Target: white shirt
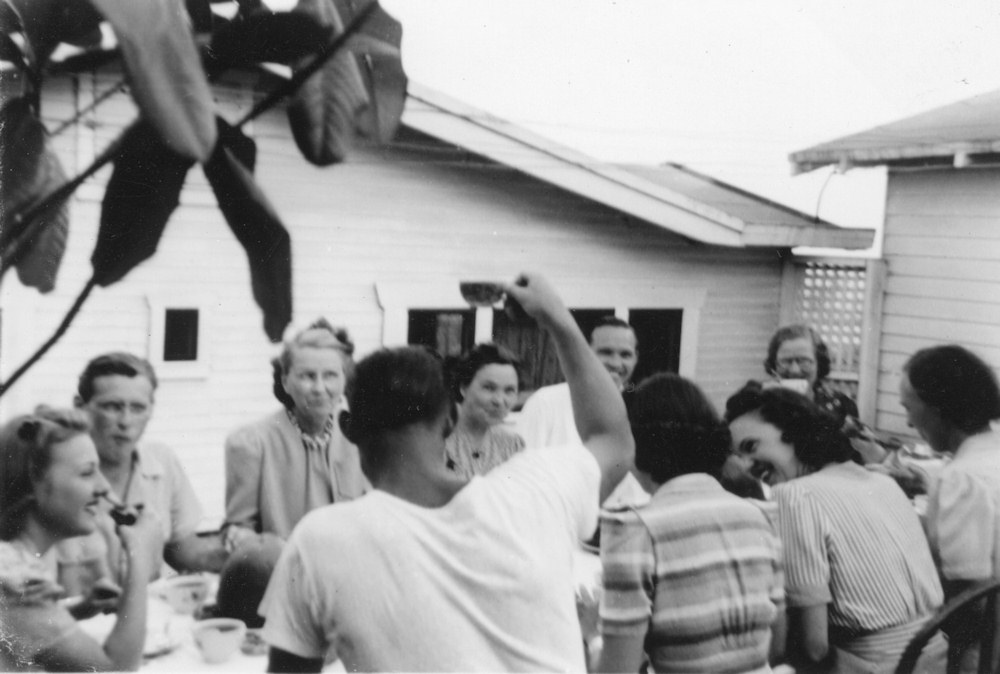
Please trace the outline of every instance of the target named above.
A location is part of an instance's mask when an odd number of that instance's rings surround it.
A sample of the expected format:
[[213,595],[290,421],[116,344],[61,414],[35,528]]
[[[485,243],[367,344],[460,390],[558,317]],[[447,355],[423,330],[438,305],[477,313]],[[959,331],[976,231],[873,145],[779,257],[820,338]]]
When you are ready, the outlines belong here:
[[574,595],[573,552],[580,537],[589,535],[596,525],[601,474],[595,458],[580,445],[521,453],[484,476],[474,478],[442,508],[425,508],[377,490],[351,502],[324,507],[308,515],[293,532],[272,579],[260,610],[267,616],[264,635],[269,644],[304,658],[322,658],[329,647],[335,648],[348,671],[585,671],[582,642]]

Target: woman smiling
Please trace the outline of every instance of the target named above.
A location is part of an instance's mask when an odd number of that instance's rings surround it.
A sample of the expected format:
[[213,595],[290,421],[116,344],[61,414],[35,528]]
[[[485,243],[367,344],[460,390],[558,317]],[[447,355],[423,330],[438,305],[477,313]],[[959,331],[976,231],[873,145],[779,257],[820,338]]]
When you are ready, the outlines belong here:
[[[839,421],[796,392],[780,388],[763,389],[759,384],[749,384],[729,399],[726,414],[735,450],[752,461],[752,472],[773,487],[784,554],[789,624],[788,651],[794,665],[811,672],[815,666],[841,672],[891,671],[911,638],[942,602],[942,590],[918,517],[896,481],[851,462],[852,446],[841,430]],[[940,637],[925,653],[942,664],[946,647]]]
[[55,582],[55,560],[48,554],[54,544],[67,538],[89,534],[95,530],[99,499],[107,492],[108,484],[98,469],[98,455],[88,432],[88,421],[80,412],[39,407],[35,414],[16,418],[0,430],[0,626],[0,671],[45,670],[71,671],[136,670],[139,666],[146,633],[146,581],[158,560],[162,542],[158,524],[151,515],[138,514],[135,524],[116,528],[128,560],[115,626],[103,646],[84,634],[68,611],[57,602],[63,591]]
[[451,374],[453,395],[457,405],[457,418],[454,429],[446,441],[446,463],[450,469],[464,477],[484,474],[524,448],[524,441],[516,432],[506,427],[504,422],[517,398],[519,387],[518,361],[506,348],[492,344],[478,344],[455,363]]

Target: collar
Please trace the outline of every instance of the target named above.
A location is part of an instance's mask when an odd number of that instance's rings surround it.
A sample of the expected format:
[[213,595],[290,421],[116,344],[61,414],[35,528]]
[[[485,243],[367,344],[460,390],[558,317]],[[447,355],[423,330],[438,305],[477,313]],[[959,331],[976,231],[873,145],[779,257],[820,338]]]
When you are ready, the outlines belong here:
[[1000,430],[992,429],[988,431],[969,436],[963,441],[955,453],[953,461],[961,458],[965,458],[986,452],[993,453],[997,451],[1000,446]]
[[652,497],[654,500],[660,498],[673,495],[725,491],[717,479],[706,473],[692,473],[679,476],[672,479],[660,486]]

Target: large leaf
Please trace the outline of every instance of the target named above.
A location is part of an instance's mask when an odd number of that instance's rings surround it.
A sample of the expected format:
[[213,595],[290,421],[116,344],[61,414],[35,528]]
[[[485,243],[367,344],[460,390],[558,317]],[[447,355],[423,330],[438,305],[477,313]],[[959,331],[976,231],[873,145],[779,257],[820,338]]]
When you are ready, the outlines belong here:
[[60,42],[77,43],[91,35],[98,29],[101,17],[86,0],[4,0],[14,11],[30,43],[30,49],[24,50],[29,62],[37,71],[45,64],[52,52]]
[[[310,162],[322,166],[342,161],[356,135],[362,135],[384,142],[390,139],[398,126],[404,103],[407,79],[401,67],[400,54],[401,26],[380,7],[375,7],[357,34],[316,73],[299,88],[288,107],[288,114],[293,136],[301,152]],[[357,14],[344,0],[300,0],[293,12],[306,14],[328,29],[331,41],[341,34]],[[295,65],[294,70],[303,68],[311,58]]]
[[254,180],[252,173],[256,150],[254,142],[219,118],[219,142],[209,161],[203,165],[203,169],[214,191],[220,208],[233,232],[247,253],[250,266],[252,291],[256,302],[263,310],[265,332],[273,342],[279,341],[292,316],[291,242],[288,233],[275,210]]
[[168,148],[181,155],[200,162],[207,161],[216,141],[214,103],[188,23],[188,15],[182,0],[90,0],[112,25],[123,54],[133,96],[144,118],[154,126]]
[[213,33],[207,55],[215,67],[236,67],[252,65],[263,62],[289,64],[315,52],[327,42],[329,31],[312,17],[302,13],[288,12],[277,13],[261,7],[248,15],[237,15],[233,20],[218,27]]
[[[37,222],[17,222],[15,218],[34,206],[67,180],[58,159],[48,142],[43,125],[37,118],[26,99],[21,98],[11,102],[0,111],[0,249],[6,252],[16,248],[15,262],[22,284],[38,288],[43,293],[53,290],[57,272],[65,249],[68,226],[68,216],[65,202],[53,203],[34,218]],[[25,228],[32,224],[33,235],[28,236]]]
[[103,287],[113,284],[122,278],[137,265],[154,254],[167,222],[179,203],[179,196],[188,171],[194,162],[166,147],[151,124],[141,121],[128,130],[105,192],[97,243],[91,258],[94,271],[94,282]]

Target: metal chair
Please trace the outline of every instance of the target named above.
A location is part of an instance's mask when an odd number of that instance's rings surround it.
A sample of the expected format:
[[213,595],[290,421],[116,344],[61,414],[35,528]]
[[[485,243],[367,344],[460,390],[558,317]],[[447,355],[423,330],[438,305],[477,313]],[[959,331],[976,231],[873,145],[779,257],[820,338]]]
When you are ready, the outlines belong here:
[[[979,626],[979,632],[973,640],[979,643],[980,653],[978,670],[979,674],[996,673],[1000,670],[997,660],[1000,653],[996,648],[997,642],[997,597],[1000,592],[1000,579],[992,579],[977,584],[957,595],[943,606],[911,640],[898,663],[895,674],[909,674],[913,672],[924,648],[933,636],[950,620],[975,603],[985,599],[984,619]],[[949,658],[948,672],[957,671]]]

